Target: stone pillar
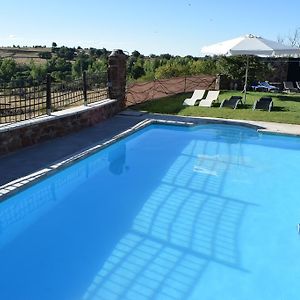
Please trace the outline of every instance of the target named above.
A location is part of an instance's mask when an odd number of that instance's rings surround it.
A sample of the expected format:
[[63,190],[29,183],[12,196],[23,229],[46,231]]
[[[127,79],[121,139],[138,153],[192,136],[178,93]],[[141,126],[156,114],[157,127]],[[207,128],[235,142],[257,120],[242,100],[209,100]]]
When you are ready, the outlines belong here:
[[118,49],[119,50],[113,50],[108,59],[108,90],[110,99],[117,99],[120,103],[121,107],[125,106],[126,81],[126,67],[127,55],[125,55],[123,51]]

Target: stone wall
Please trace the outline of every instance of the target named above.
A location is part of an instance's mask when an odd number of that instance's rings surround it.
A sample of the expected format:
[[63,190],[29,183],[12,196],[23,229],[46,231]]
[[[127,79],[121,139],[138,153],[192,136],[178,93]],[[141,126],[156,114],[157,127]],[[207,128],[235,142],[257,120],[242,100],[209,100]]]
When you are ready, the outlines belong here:
[[21,148],[33,145],[40,142],[48,140],[52,138],[63,136],[67,134],[98,123],[111,117],[120,111],[121,107],[121,102],[116,100],[111,100],[107,99],[92,106],[74,108],[54,113],[50,116],[46,116],[26,121],[21,122],[0,128],[0,155],[6,154]]

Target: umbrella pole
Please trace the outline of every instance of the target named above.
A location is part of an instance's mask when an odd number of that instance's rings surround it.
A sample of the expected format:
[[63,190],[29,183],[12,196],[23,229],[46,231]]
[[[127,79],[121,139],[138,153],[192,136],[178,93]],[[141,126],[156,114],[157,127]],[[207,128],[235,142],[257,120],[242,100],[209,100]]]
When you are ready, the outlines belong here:
[[246,70],[245,77],[245,82],[243,91],[244,93],[244,104],[246,104],[247,86],[248,75],[249,61],[249,56],[247,56]]

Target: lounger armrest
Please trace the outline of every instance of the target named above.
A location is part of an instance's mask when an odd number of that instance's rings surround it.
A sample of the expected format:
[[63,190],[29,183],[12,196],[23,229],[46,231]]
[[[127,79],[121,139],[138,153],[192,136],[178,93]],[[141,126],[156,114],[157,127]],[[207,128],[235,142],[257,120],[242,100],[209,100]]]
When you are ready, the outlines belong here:
[[219,108],[222,108],[226,100],[227,102],[228,100],[229,99],[224,99],[221,103]]
[[256,105],[258,101],[259,100],[256,100],[253,105],[252,111],[253,110],[257,109],[256,108]]
[[271,101],[269,105],[269,107],[268,111],[270,112],[273,106],[273,101]]
[[236,109],[239,103],[242,103],[242,100],[241,99],[237,99],[236,103],[235,104],[234,111]]
[[191,106],[186,102],[189,100],[191,100],[191,98],[187,98],[183,101],[182,105],[189,106]]

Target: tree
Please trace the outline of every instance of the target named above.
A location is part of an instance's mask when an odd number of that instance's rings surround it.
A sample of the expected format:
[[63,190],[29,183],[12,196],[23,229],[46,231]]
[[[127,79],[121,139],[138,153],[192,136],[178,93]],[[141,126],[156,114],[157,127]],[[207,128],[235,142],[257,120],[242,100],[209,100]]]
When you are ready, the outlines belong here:
[[90,65],[94,62],[93,61],[88,55],[84,53],[80,53],[77,57],[75,61],[72,65],[72,76],[73,78],[77,78],[81,76],[83,71],[88,70],[89,66]]
[[136,50],[132,52],[131,56],[137,58],[141,56],[140,52],[139,52]]
[[45,59],[51,59],[52,55],[51,52],[46,52],[42,51],[44,52],[39,52],[38,54],[40,58]]
[[293,33],[288,36],[288,40],[289,40],[291,46],[294,46],[300,48],[300,27],[296,29]]
[[56,52],[57,52],[57,56],[66,60],[73,60],[75,56],[76,50],[75,48],[71,48],[63,46],[59,48]]
[[208,74],[213,75],[217,74],[217,71],[216,62],[214,59],[210,58],[206,58],[204,59],[200,59],[195,61],[191,61],[190,66],[192,75],[203,74]]
[[[244,80],[245,74],[246,62],[245,57],[241,56],[227,57],[222,56],[217,60],[216,64],[218,72],[226,75],[230,78],[234,80]],[[268,78],[272,70],[270,64],[267,63],[262,59],[258,57],[252,56],[249,59],[249,65],[248,80],[249,82],[257,80],[261,80],[261,78]]]
[[57,43],[56,42],[52,42],[52,52],[55,53],[57,48]]
[[185,65],[175,61],[170,60],[167,64],[163,65],[156,69],[155,74],[155,78],[159,79],[164,78],[168,78],[184,76],[190,75],[190,70],[189,65]]
[[172,55],[168,54],[161,54],[159,57],[163,59],[170,60],[172,57]]
[[98,59],[88,66],[88,72],[91,73],[98,74],[107,72],[107,60],[105,59]]
[[30,65],[30,76],[33,80],[42,81],[45,77],[47,73],[47,66],[42,64],[35,64],[33,60],[31,60]]
[[6,59],[0,60],[0,80],[6,82],[7,82],[11,81],[16,72],[17,68],[16,62],[12,59],[8,58],[10,59]]

